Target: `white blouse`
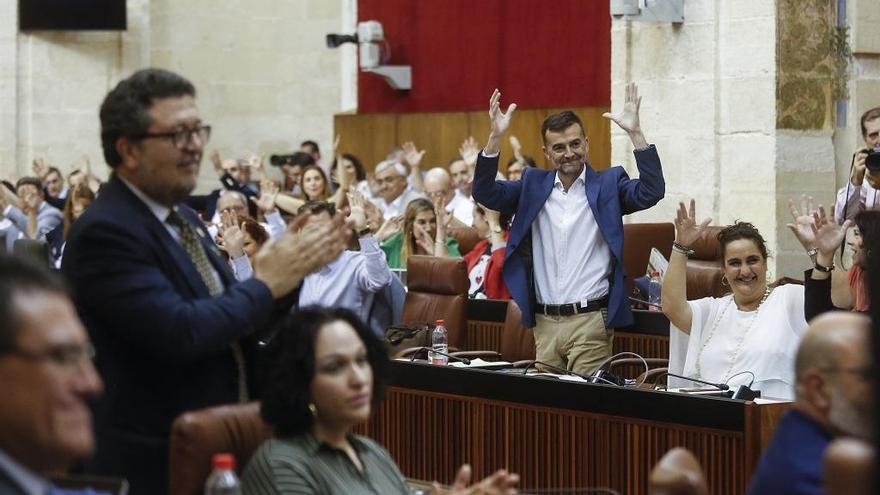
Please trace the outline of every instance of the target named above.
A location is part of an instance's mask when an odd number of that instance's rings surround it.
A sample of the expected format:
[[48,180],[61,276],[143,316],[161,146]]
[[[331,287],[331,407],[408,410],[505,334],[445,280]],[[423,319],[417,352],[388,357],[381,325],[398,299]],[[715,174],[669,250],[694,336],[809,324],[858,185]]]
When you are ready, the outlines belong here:
[[790,284],[775,288],[757,311],[738,311],[731,294],[720,298],[705,298],[688,302],[692,312],[692,323],[683,370],[683,375],[719,383],[727,383],[732,389],[752,381],[752,377],[749,373],[736,374],[745,371],[751,371],[755,376],[752,388],[761,390],[762,396],[793,400],[795,379],[794,363],[798,345],[808,326],[804,318],[804,289],[802,285]]

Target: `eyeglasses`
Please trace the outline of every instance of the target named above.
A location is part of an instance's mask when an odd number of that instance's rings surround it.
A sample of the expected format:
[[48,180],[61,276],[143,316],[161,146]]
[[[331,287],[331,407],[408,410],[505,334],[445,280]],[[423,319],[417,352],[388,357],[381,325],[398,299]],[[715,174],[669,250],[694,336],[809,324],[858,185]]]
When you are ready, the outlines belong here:
[[41,351],[32,351],[21,349],[14,349],[5,353],[7,354],[33,361],[49,361],[60,366],[68,368],[75,368],[84,362],[94,359],[96,353],[94,347],[90,344],[79,345],[73,344],[60,345]]
[[872,379],[874,372],[873,368],[870,366],[863,367],[833,367],[821,368],[820,370],[824,372],[831,373],[845,373],[854,374],[863,379],[868,380]]
[[198,135],[199,141],[203,144],[207,143],[210,139],[211,129],[211,125],[200,125],[194,128],[181,128],[173,131],[162,133],[146,133],[130,136],[134,139],[147,139],[151,138],[170,139],[173,145],[178,149],[185,149],[191,142],[194,135]]

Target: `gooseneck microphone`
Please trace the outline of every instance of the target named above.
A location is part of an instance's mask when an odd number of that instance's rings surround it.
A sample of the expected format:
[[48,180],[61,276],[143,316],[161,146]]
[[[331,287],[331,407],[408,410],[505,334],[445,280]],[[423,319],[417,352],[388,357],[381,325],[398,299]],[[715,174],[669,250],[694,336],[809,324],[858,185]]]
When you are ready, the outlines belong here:
[[466,365],[471,365],[471,360],[467,358],[455,356],[454,355],[439,351],[437,351],[429,347],[420,347],[414,351],[410,359],[410,363],[414,361],[416,356],[421,350],[425,350],[430,353],[432,352],[446,357],[454,360],[459,361]]
[[655,378],[652,388],[656,389],[657,381],[661,378],[665,376],[670,376],[683,379],[689,381],[702,384],[711,386],[718,389],[722,391],[727,391],[730,387],[725,383],[714,383],[677,374],[669,372],[663,372],[658,375]]

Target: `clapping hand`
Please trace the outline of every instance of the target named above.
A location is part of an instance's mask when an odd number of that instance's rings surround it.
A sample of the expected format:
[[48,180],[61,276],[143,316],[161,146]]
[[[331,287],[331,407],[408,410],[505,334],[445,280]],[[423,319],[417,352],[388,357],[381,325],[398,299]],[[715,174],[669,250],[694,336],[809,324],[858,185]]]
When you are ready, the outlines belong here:
[[675,242],[684,247],[689,248],[696,242],[704,237],[708,226],[711,222],[711,218],[706,218],[699,224],[696,223],[695,207],[695,200],[691,198],[689,208],[686,208],[684,202],[680,202],[675,221]]
[[350,211],[347,218],[347,222],[351,228],[358,232],[362,231],[368,224],[364,205],[365,201],[362,194],[353,188],[347,193],[347,197],[350,207]]
[[450,491],[446,491],[440,488],[439,484],[435,482],[432,489],[432,495],[510,495],[518,493],[515,487],[519,482],[519,475],[510,473],[505,470],[499,470],[475,484],[468,486],[471,482],[472,472],[470,465],[465,464],[459,470]]
[[239,258],[244,255],[243,247],[244,245],[244,234],[243,230],[238,224],[238,215],[232,211],[221,212],[221,223],[220,230],[218,234],[218,246],[226,252],[231,259]]
[[21,200],[22,200],[22,210],[25,214],[37,216],[39,208],[42,201],[40,193],[33,187],[28,187],[23,193]]
[[403,216],[399,215],[385,220],[382,225],[376,233],[375,236],[380,242],[384,241],[398,233],[402,228]]
[[790,223],[785,226],[792,232],[806,250],[809,251],[815,247],[815,237],[813,231],[815,210],[812,197],[802,194],[800,204],[800,211],[796,208],[793,200],[789,199],[788,204],[791,215],[794,223]]
[[36,176],[42,180],[44,180],[49,173],[49,168],[41,157],[33,160],[32,165],[32,170]]
[[471,136],[465,139],[459,149],[459,153],[463,160],[468,166],[473,167],[476,163],[479,151],[480,151],[479,145],[475,139]]
[[516,136],[511,135],[509,138],[509,142],[513,150],[514,156],[517,162],[524,163],[525,161],[524,157],[522,153],[522,146],[519,140]]
[[224,171],[222,164],[222,160],[220,156],[219,151],[215,149],[216,150],[212,150],[209,156],[215,170],[215,172],[222,175]]
[[402,147],[404,154],[404,159],[411,168],[418,168],[427,151],[425,150],[418,150],[413,142],[410,141],[403,144]]
[[828,216],[824,207],[820,205],[817,211],[813,213],[814,224],[810,225],[815,245],[821,255],[826,258],[833,257],[834,253],[842,244],[846,236],[846,232],[853,224],[852,220],[846,220],[842,225],[838,226],[832,217]]
[[260,187],[261,193],[259,198],[253,197],[249,198],[264,214],[275,209],[275,199],[279,192],[279,186],[273,181],[264,179],[260,181]]

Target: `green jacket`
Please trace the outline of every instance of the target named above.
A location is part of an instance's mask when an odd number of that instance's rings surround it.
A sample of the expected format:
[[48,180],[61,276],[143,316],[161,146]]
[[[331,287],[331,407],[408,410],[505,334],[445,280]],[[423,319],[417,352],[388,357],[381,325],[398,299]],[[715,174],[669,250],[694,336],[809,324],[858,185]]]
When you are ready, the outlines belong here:
[[[381,244],[381,248],[385,252],[389,268],[394,269],[404,269],[407,267],[401,261],[401,253],[403,245],[403,233],[401,231],[388,239]],[[459,245],[457,240],[451,237],[447,237],[446,241],[447,251],[450,257],[460,257]]]

